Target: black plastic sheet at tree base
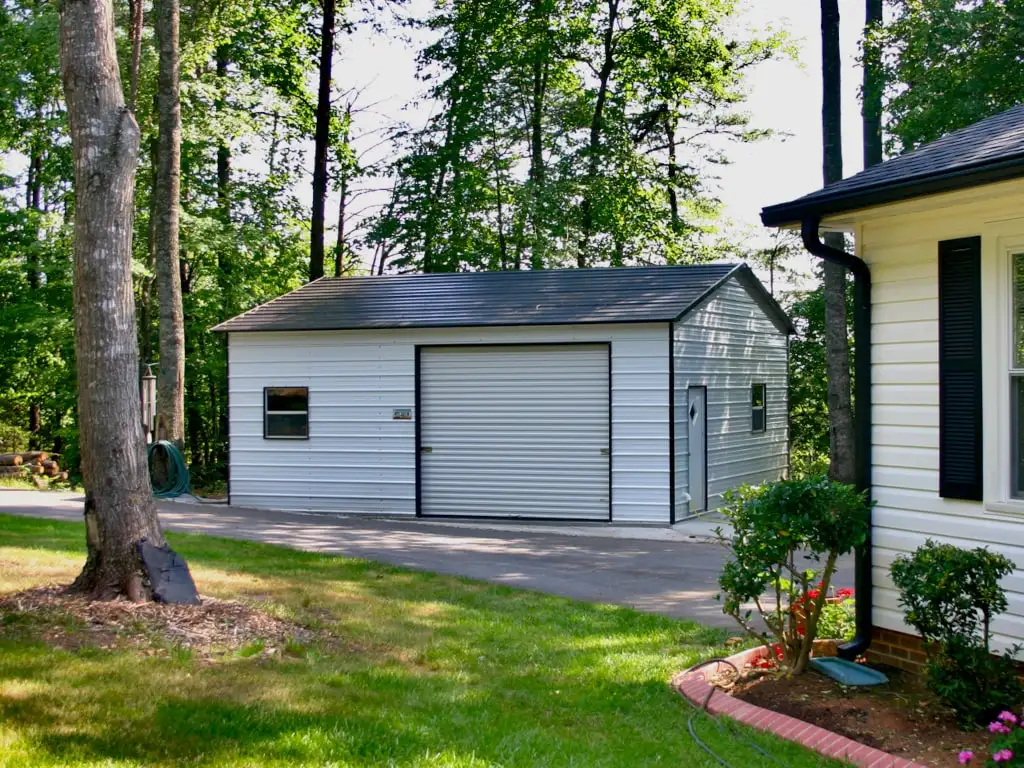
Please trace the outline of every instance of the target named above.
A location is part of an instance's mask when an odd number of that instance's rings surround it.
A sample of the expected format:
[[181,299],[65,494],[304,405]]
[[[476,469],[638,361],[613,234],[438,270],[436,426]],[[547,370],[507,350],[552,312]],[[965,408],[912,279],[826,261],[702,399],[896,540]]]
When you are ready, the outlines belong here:
[[197,605],[201,604],[197,589],[185,560],[167,545],[158,547],[151,544],[145,539],[141,539],[137,545],[139,554],[149,580],[153,597],[156,602],[170,604]]

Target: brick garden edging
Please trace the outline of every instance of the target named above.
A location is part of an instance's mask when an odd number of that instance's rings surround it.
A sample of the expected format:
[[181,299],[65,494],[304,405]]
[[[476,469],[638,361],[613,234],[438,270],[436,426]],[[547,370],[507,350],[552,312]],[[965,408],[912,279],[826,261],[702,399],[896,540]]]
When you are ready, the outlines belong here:
[[[725,715],[748,726],[774,734],[786,740],[798,743],[827,757],[844,760],[860,768],[926,768],[918,763],[895,756],[798,719],[744,702],[710,686],[706,680],[707,675],[716,673],[721,665],[710,665],[688,673],[682,672],[673,677],[671,683],[675,689],[698,707],[704,707],[707,700],[707,712],[718,715]],[[732,655],[727,659],[741,671],[749,663],[768,654],[763,646]]]

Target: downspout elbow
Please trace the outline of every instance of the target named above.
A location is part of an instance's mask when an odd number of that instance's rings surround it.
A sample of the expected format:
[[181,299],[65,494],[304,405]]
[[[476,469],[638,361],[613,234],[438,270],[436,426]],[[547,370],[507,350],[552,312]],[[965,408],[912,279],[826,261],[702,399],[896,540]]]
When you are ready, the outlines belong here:
[[[843,266],[854,275],[854,314],[855,380],[854,384],[856,482],[857,488],[871,495],[871,435],[872,413],[871,390],[871,276],[869,267],[861,258],[822,242],[820,235],[820,215],[805,218],[800,225],[804,247],[813,255],[826,261]],[[841,658],[853,659],[863,654],[870,645],[873,626],[872,610],[873,594],[871,528],[870,523],[866,540],[855,553],[856,625],[855,638],[838,648]]]

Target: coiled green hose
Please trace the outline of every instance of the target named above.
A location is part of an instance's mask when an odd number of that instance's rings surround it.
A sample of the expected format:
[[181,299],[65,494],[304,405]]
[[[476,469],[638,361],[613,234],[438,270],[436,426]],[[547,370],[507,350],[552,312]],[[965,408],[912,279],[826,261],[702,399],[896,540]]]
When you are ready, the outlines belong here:
[[[173,498],[190,492],[190,475],[181,452],[173,443],[163,440],[149,444],[147,453],[150,463],[150,475],[153,482],[153,490],[155,498]],[[167,480],[158,486],[153,480],[151,467],[154,453],[159,447],[168,455],[170,471]]]

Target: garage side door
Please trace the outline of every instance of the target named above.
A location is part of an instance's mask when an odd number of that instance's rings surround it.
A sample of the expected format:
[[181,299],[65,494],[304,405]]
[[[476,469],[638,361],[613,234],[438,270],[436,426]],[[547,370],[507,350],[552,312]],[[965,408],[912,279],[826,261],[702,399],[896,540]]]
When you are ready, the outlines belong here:
[[420,485],[422,514],[494,517],[566,518],[608,521],[610,506],[609,475],[610,450],[609,349],[607,344],[579,345],[463,347],[425,347],[420,350]]

